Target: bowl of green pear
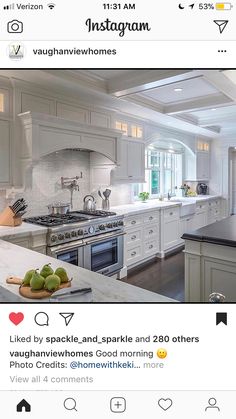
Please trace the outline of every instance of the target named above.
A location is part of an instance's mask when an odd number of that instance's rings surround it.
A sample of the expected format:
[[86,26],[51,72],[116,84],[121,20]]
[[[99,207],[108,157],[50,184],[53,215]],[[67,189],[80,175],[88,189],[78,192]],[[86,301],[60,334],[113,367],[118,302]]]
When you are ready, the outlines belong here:
[[7,283],[12,284],[20,285],[19,292],[22,296],[26,298],[37,299],[48,298],[56,291],[63,288],[67,288],[71,286],[72,279],[69,279],[68,275],[66,271],[63,267],[59,267],[54,271],[51,266],[51,264],[46,264],[41,269],[31,269],[26,272],[23,279],[16,277],[10,277],[7,279]]

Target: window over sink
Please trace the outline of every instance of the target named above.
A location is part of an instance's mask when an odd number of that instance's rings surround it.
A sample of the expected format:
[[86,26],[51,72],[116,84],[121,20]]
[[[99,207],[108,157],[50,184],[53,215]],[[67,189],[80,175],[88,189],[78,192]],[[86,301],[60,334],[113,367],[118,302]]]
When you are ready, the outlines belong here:
[[174,150],[159,150],[151,146],[146,149],[145,154],[145,179],[146,183],[134,185],[134,197],[137,198],[140,192],[149,192],[151,198],[156,198],[162,195],[167,195],[170,191],[173,195],[176,191],[176,187],[179,188],[182,183],[182,166],[183,164],[182,153],[178,152]]

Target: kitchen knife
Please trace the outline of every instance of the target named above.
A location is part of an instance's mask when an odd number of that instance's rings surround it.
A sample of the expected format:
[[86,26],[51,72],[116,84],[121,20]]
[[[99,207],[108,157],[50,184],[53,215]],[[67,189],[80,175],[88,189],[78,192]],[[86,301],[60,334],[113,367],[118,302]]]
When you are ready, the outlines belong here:
[[92,292],[92,289],[90,288],[76,288],[72,289],[62,289],[57,291],[53,293],[51,297],[53,298],[56,297],[66,296],[78,294],[83,294],[87,293]]

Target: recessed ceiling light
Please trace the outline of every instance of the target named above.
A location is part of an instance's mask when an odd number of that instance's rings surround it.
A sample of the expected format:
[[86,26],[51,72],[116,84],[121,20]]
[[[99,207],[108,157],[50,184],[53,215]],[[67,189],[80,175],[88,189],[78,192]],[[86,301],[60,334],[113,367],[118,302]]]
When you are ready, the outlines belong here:
[[211,111],[216,111],[216,108],[212,108]]
[[181,88],[175,88],[174,91],[177,92],[182,92],[184,90]]
[[174,153],[174,150],[173,149],[169,149],[168,152],[170,153]]

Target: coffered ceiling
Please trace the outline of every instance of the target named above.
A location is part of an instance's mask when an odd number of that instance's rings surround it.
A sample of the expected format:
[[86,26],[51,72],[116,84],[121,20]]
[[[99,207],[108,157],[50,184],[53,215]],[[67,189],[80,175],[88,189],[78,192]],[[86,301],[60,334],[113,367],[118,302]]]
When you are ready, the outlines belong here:
[[62,93],[85,102],[111,110],[122,112],[130,116],[138,117],[144,120],[198,135],[215,138],[223,136],[228,133],[236,135],[236,70],[202,70],[180,69],[171,70],[167,69],[151,70],[120,69],[62,70],[0,70],[0,76],[9,77],[13,80],[18,79],[34,83],[48,90]]

